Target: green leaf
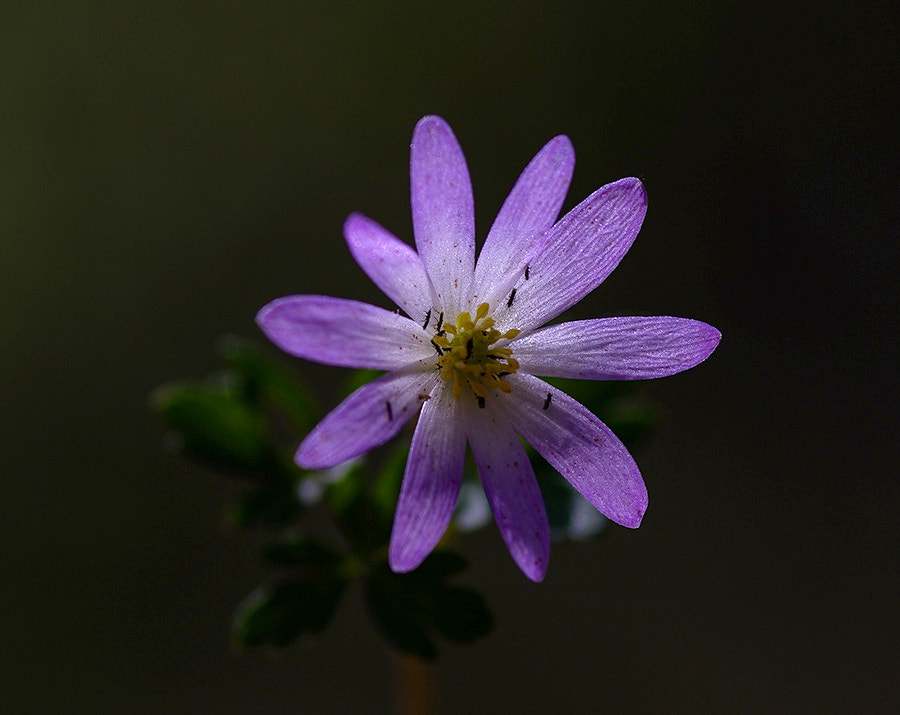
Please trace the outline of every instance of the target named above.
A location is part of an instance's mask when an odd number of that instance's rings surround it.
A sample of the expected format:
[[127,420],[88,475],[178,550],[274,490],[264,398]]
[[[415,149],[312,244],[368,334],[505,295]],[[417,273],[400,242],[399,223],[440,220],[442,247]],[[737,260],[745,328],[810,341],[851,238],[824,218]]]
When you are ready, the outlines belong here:
[[306,507],[300,502],[293,482],[289,480],[280,480],[273,474],[268,482],[262,486],[244,493],[228,511],[228,520],[237,526],[246,527],[262,522],[278,525],[286,525],[293,521]]
[[410,445],[408,440],[404,440],[393,448],[383,463],[372,489],[371,500],[382,520],[388,524],[392,523],[398,499],[406,464],[408,458]]
[[367,369],[354,370],[341,386],[341,396],[347,396],[362,386],[367,384],[383,374],[383,371]]
[[632,450],[639,446],[658,428],[664,417],[664,409],[644,394],[648,388],[642,381],[603,381],[579,380],[564,378],[546,378],[547,382],[555,386],[583,404],[612,429],[627,447]]
[[589,408],[593,411],[610,399],[623,394],[633,394],[638,388],[638,383],[619,381],[580,380],[576,379],[551,377],[553,378],[543,378],[546,382],[563,391]]
[[426,660],[435,660],[438,652],[431,634],[436,633],[446,638],[462,642],[471,642],[486,635],[493,627],[493,618],[481,595],[475,591],[445,583],[446,579],[462,570],[467,562],[459,556],[445,552],[433,552],[417,570],[406,574],[393,573],[384,561],[370,573],[365,583],[366,602],[373,619],[387,640],[398,649],[414,654]]
[[364,499],[366,483],[365,476],[365,460],[360,460],[352,465],[340,480],[327,484],[327,491],[329,504],[333,512],[337,515],[343,515],[351,511],[360,500]]
[[437,656],[437,649],[427,630],[424,619],[416,609],[415,598],[408,593],[399,580],[404,576],[379,572],[366,580],[365,596],[370,615],[384,636],[393,646],[402,651],[414,654],[425,660],[434,660]]
[[341,555],[317,540],[303,537],[294,540],[278,543],[267,547],[264,551],[264,556],[266,560],[278,566],[325,571],[334,571],[344,560]]
[[560,475],[546,465],[547,469],[541,469],[538,482],[543,498],[551,531],[557,533],[567,531],[572,511],[572,501],[574,492]]
[[251,594],[239,607],[233,622],[233,635],[239,646],[252,647],[268,644],[283,648],[302,635],[319,633],[329,624],[333,617],[338,603],[346,585],[344,581],[335,576],[330,578],[286,580],[271,586],[261,588]]
[[461,572],[467,565],[466,558],[454,552],[444,551],[433,551],[413,574],[415,578],[424,582],[442,580]]
[[664,419],[664,409],[656,403],[639,395],[624,395],[607,400],[597,412],[597,416],[606,423],[630,450],[637,448],[645,442],[658,428]]
[[356,554],[365,560],[374,552],[383,547],[389,538],[392,512],[386,517],[373,500],[371,494],[372,486],[366,472],[370,463],[366,460],[359,460],[340,480],[327,485],[328,503],[336,523]]
[[257,403],[262,399],[267,400],[282,410],[300,434],[304,434],[312,428],[321,416],[312,397],[295,377],[267,352],[249,342],[233,336],[227,336],[219,341],[219,352],[226,365],[240,377],[249,399]]
[[253,471],[269,466],[274,458],[273,448],[270,442],[267,425],[261,413],[226,386],[184,382],[161,386],[152,394],[152,402],[166,424],[179,439],[181,449],[185,454],[226,468]]
[[481,594],[473,590],[460,587],[448,586],[435,592],[429,616],[434,626],[445,638],[463,643],[469,643],[489,633],[493,626],[493,617],[486,605]]

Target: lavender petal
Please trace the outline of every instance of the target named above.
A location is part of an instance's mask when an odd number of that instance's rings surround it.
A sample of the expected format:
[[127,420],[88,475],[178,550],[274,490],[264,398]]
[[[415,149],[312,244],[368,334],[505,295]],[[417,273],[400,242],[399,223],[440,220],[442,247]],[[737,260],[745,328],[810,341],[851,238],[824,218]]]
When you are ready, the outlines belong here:
[[612,520],[626,527],[637,528],[647,507],[647,491],[635,461],[612,431],[580,403],[539,379],[528,374],[518,373],[507,377],[513,391],[501,403],[517,432],[530,444],[599,511]]
[[640,180],[633,178],[625,178],[599,189],[560,219],[545,235],[529,262],[530,279],[521,286],[503,324],[527,331],[545,323],[576,303],[593,290],[612,272],[631,245],[639,230],[646,212],[646,195]]
[[662,316],[658,317],[620,317],[568,322],[543,328],[514,341],[515,356],[524,372],[543,376],[601,380],[624,380],[658,378],[672,375],[695,366],[710,356],[721,339],[721,332],[709,325],[698,320]]
[[534,247],[557,218],[568,190],[574,168],[575,156],[571,141],[565,136],[557,136],[545,145],[525,168],[505,201],[488,234],[479,256],[475,271],[473,306],[487,301],[493,308],[492,315],[497,319],[506,309],[507,298],[513,287],[524,280],[525,267]]
[[439,388],[431,399],[424,404],[414,433],[394,519],[389,548],[389,564],[395,572],[407,572],[417,568],[438,543],[450,522],[459,493],[466,447],[465,434],[459,414],[459,401],[453,398],[449,390]]
[[325,417],[307,436],[299,446],[295,460],[301,468],[318,470],[330,468],[387,442],[417,413],[421,404],[428,399],[437,386],[437,373],[423,373],[417,369],[388,373],[355,391]]
[[550,531],[545,508],[529,457],[507,417],[494,406],[494,401],[489,396],[486,410],[467,405],[467,433],[481,480],[500,532],[515,562],[528,578],[537,583],[543,580],[549,563]]
[[434,304],[433,290],[421,259],[413,249],[373,220],[359,213],[353,213],[344,223],[344,235],[355,260],[370,279],[399,307],[415,320],[426,314]]
[[411,208],[416,246],[437,294],[441,310],[453,318],[461,310],[462,296],[468,293],[474,266],[475,243],[474,206],[471,183],[463,152],[449,125],[441,117],[427,116],[418,122],[414,132],[411,148]]
[[256,322],[270,340],[283,350],[293,355],[316,362],[343,367],[379,369],[394,369],[428,358],[434,354],[429,337],[419,324],[401,315],[361,302],[324,296],[303,295],[280,298],[264,306],[257,315]]

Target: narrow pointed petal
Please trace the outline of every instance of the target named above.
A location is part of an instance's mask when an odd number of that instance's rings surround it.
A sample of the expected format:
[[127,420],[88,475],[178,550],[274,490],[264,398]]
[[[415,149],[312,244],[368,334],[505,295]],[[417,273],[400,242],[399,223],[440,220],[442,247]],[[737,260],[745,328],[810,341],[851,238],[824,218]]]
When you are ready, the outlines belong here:
[[655,317],[621,317],[569,322],[540,329],[514,341],[515,355],[524,373],[545,376],[600,380],[625,380],[658,378],[672,375],[695,366],[707,358],[719,343],[722,333],[702,321],[673,317]]
[[418,122],[414,132],[411,148],[411,208],[416,246],[439,299],[441,308],[449,316],[461,311],[462,296],[468,292],[474,267],[475,244],[474,205],[470,177],[462,150],[449,125],[441,117],[427,116]]
[[414,320],[419,321],[433,305],[432,289],[422,261],[412,247],[397,238],[378,223],[359,213],[353,213],[344,224],[344,235],[354,259],[370,279],[399,307]]
[[546,511],[530,460],[510,421],[492,402],[484,409],[468,406],[467,431],[478,471],[500,532],[515,562],[528,578],[538,583],[543,580],[549,563],[550,533]]
[[545,323],[576,303],[593,290],[612,272],[631,245],[639,230],[646,212],[646,195],[640,180],[633,178],[625,178],[599,189],[564,216],[549,230],[529,261],[529,280],[521,285],[505,318],[497,323],[527,331]]
[[436,389],[433,398],[424,404],[413,438],[394,519],[389,548],[389,563],[394,572],[407,572],[417,568],[438,543],[450,522],[459,494],[466,448],[464,428],[459,413],[460,401],[453,398],[449,389]]
[[324,296],[302,295],[280,298],[264,306],[257,315],[256,322],[270,340],[283,350],[295,356],[316,362],[343,367],[378,369],[395,369],[432,356],[434,352],[430,344],[430,338],[417,323],[408,318],[366,303]]
[[437,385],[437,373],[423,373],[417,369],[389,373],[358,389],[327,415],[307,436],[299,446],[295,460],[300,467],[307,469],[328,469],[383,444],[396,435],[405,424],[416,415],[422,403],[429,398]]
[[630,528],[638,527],[647,506],[647,491],[635,461],[612,431],[586,408],[563,392],[530,375],[518,373],[507,378],[513,390],[502,403],[517,432],[531,445],[598,510],[613,521]]
[[512,288],[524,280],[524,270],[530,255],[545,231],[551,227],[558,216],[569,187],[575,163],[575,154],[570,140],[565,136],[558,136],[545,145],[526,167],[505,201],[490,230],[478,258],[473,289],[475,306],[486,301],[496,310],[504,308]]

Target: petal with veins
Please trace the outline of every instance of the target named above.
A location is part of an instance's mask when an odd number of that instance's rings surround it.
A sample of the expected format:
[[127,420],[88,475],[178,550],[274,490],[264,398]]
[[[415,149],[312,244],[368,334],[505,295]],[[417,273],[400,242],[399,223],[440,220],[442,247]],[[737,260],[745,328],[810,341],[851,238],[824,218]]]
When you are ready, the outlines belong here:
[[430,337],[419,325],[407,317],[361,302],[324,296],[302,295],[285,297],[271,302],[260,310],[257,316],[257,323],[270,340],[283,350],[293,355],[324,364],[346,367],[376,369],[395,369],[433,356]]
[[418,321],[435,303],[432,289],[422,261],[412,247],[400,240],[376,222],[359,213],[353,213],[344,224],[344,235],[354,258],[365,273],[390,299],[413,319]]
[[721,332],[702,321],[673,317],[655,317],[619,317],[568,322],[540,329],[514,341],[515,356],[522,371],[535,375],[596,380],[625,380],[658,378],[672,375],[695,366],[707,358],[720,342]]
[[472,403],[467,404],[467,432],[480,478],[500,532],[515,562],[527,577],[536,582],[543,580],[549,563],[550,533],[546,511],[530,460],[510,421],[494,406],[495,400],[489,399],[485,409],[480,409]]
[[506,308],[507,298],[513,287],[524,280],[525,267],[534,247],[557,218],[568,190],[574,168],[575,156],[571,142],[566,136],[558,136],[546,144],[523,171],[504,203],[489,232],[478,258],[474,277],[472,308],[485,301],[492,306],[494,319],[499,319]]
[[449,126],[442,118],[427,115],[418,122],[413,135],[410,164],[412,217],[416,246],[437,294],[441,309],[449,316],[458,314],[464,302],[462,296],[469,291],[474,267],[475,245],[474,205],[468,169],[461,147]]
[[449,390],[437,390],[435,397],[424,404],[413,438],[393,523],[389,552],[389,561],[392,569],[398,572],[407,572],[415,569],[436,546],[450,522],[459,493],[466,447],[465,434],[460,416],[460,401],[452,398]]
[[646,195],[639,179],[626,178],[600,188],[563,217],[547,232],[529,260],[530,280],[522,284],[503,324],[526,332],[545,323],[576,303],[593,290],[612,272],[630,247],[640,228],[646,211]]
[[647,507],[647,492],[638,468],[628,451],[610,429],[582,405],[563,392],[530,375],[518,373],[508,377],[514,389],[502,405],[518,433],[532,446],[598,510],[613,521],[628,527],[637,528]]
[[429,400],[437,385],[437,374],[413,371],[388,373],[356,390],[324,418],[307,436],[299,446],[295,460],[300,467],[307,469],[328,469],[383,444],[396,435],[406,422],[414,417],[423,401]]

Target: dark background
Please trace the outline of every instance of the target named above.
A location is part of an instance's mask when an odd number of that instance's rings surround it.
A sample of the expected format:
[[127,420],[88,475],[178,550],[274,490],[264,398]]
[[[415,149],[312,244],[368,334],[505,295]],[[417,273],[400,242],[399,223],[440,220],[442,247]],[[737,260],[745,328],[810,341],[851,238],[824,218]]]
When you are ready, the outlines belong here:
[[[204,375],[217,367],[213,344],[224,332],[258,337],[252,318],[259,306],[285,293],[323,293],[387,303],[356,267],[340,236],[346,214],[359,209],[409,240],[408,143],[417,118],[435,112],[450,121],[467,155],[475,189],[479,236],[483,236],[519,171],[548,138],[568,133],[579,156],[567,209],[598,186],[629,174],[643,178],[651,201],[644,229],[617,271],[570,315],[668,314],[699,318],[720,327],[725,337],[712,359],[690,372],[648,385],[650,395],[667,406],[668,422],[637,456],[649,488],[650,507],[639,531],[617,528],[600,544],[556,547],[546,582],[534,586],[517,571],[493,527],[461,543],[473,566],[464,580],[483,588],[498,617],[494,634],[470,648],[444,644],[436,675],[444,712],[648,710],[886,710],[900,706],[898,640],[896,360],[897,119],[888,107],[898,88],[898,26],[888,3],[844,9],[771,3],[371,3],[65,3],[5,3],[0,11],[0,342],[3,354],[0,400],[2,587],[2,705],[11,712],[378,712],[391,708],[391,660],[353,591],[329,631],[274,658],[230,651],[228,623],[234,605],[267,576],[257,560],[257,541],[224,529],[221,514],[237,487],[162,450],[162,428],[147,406],[148,392],[167,380]],[[295,363],[321,385],[324,404],[342,371]]]

